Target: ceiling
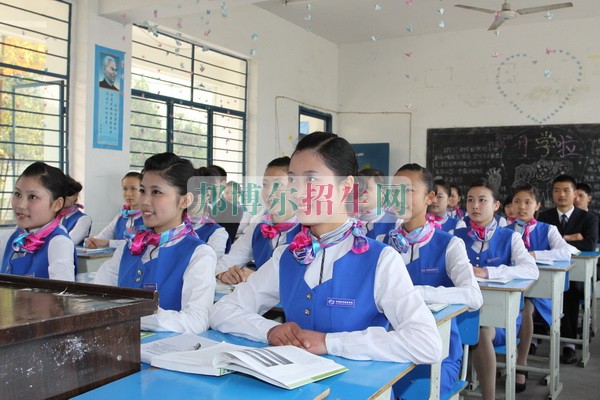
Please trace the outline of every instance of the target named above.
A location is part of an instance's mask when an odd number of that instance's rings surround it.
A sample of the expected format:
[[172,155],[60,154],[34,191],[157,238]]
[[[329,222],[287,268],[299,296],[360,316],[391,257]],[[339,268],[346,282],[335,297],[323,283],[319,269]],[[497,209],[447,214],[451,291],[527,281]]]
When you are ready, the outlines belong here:
[[[100,14],[122,22],[136,22],[167,17],[188,16],[193,13],[204,14],[208,8],[220,13],[225,3],[225,14],[244,10],[242,6],[253,4],[321,37],[336,44],[342,44],[437,33],[446,31],[481,30],[483,34],[493,35],[486,31],[494,19],[494,15],[455,7],[455,3],[483,8],[499,10],[503,0],[286,0],[229,0],[225,1],[201,0],[155,0],[151,2],[144,0],[100,0],[99,7]],[[504,23],[499,30],[511,29],[511,26],[527,24],[547,24],[552,22],[600,16],[600,0],[570,0],[574,7],[519,16]],[[513,10],[566,2],[565,0],[512,0],[511,5]]]

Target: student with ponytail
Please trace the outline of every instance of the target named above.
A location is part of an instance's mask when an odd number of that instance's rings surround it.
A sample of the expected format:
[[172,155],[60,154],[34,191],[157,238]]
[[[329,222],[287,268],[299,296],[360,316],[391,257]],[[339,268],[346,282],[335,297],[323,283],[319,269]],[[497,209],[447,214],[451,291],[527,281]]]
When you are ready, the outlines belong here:
[[129,172],[121,179],[122,191],[122,195],[124,203],[119,213],[114,218],[100,233],[93,237],[86,238],[85,243],[86,247],[93,248],[108,246],[112,248],[116,248],[120,242],[124,241],[128,237],[132,237],[136,231],[143,223],[141,212],[139,208],[139,191],[142,178],[142,174],[138,172]]
[[139,229],[133,238],[117,247],[114,256],[99,268],[94,283],[159,291],[159,308],[156,314],[142,318],[142,329],[150,330],[199,333],[208,329],[208,314],[214,298],[215,284],[214,274],[216,263],[216,255],[213,249],[197,237],[186,211],[193,199],[193,194],[188,191],[188,180],[194,176],[195,169],[189,160],[183,159],[172,153],[161,153],[148,158],[145,163],[140,188],[140,208],[145,227]]
[[75,263],[76,257],[73,242],[64,228],[60,223],[60,212],[63,208],[69,185],[68,179],[61,170],[41,162],[35,162],[25,169],[15,184],[11,202],[17,223],[17,228],[7,241],[0,272],[10,274],[71,281],[75,280]]
[[69,234],[75,245],[83,245],[84,239],[89,235],[92,223],[91,217],[81,211],[84,207],[76,202],[83,187],[80,183],[71,177],[67,175],[68,186],[64,206],[60,213],[61,219],[61,223]]
[[[230,294],[222,298],[211,310],[211,328],[275,345],[294,345],[316,354],[329,354],[352,359],[423,363],[433,363],[441,360],[441,341],[433,316],[412,283],[401,258],[394,249],[366,237],[358,222],[348,218],[345,201],[354,184],[358,163],[351,145],[344,139],[332,133],[315,132],[301,139],[290,161],[288,187],[293,193],[293,200],[297,206],[296,215],[303,226],[290,245],[278,247],[268,261]],[[262,314],[279,303],[284,310],[286,322],[282,323],[264,318]],[[315,196],[320,192],[325,197]]]

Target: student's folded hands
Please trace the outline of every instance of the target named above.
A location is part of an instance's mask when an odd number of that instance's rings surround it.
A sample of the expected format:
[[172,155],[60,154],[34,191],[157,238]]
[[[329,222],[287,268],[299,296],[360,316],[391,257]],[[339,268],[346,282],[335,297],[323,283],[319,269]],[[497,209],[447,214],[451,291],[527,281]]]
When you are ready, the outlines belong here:
[[245,268],[234,265],[234,266],[223,272],[217,275],[217,277],[221,282],[232,285],[235,285],[246,281],[248,278],[254,271],[248,268]]

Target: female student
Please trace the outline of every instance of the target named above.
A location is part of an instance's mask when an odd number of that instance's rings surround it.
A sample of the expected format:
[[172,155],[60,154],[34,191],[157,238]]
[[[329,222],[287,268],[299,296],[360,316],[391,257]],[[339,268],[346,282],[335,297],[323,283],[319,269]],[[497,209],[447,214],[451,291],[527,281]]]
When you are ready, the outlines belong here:
[[[447,200],[449,189],[443,181],[434,181],[431,172],[417,164],[406,164],[399,169],[395,176],[410,179],[411,206],[404,221],[388,234],[384,240],[400,253],[415,287],[422,295],[426,303],[453,303],[464,304],[473,310],[479,309],[483,302],[482,295],[472,270],[463,240],[436,228],[433,220],[427,218],[427,208],[435,203],[438,207],[437,212],[446,218]],[[442,397],[450,391],[459,374],[463,352],[458,327],[453,319],[451,326],[451,331],[449,355],[442,361],[440,389]],[[411,378],[403,380],[394,386],[395,397],[402,398]],[[445,197],[441,201],[435,202],[441,191]],[[407,376],[420,373],[416,370]],[[438,192],[433,191],[437,185]]]
[[[515,189],[512,199],[512,209],[516,221],[506,227],[520,234],[525,246],[532,256],[537,259],[558,260],[570,261],[572,251],[578,251],[568,244],[561,236],[556,226],[537,221],[534,216],[540,207],[540,197],[538,189],[528,183]],[[522,312],[522,323],[519,333],[520,341],[517,346],[517,365],[527,365],[527,358],[532,340],[534,323],[533,316],[535,309],[549,326],[552,322],[551,299],[525,298],[525,303]],[[516,372],[516,392],[523,392],[526,388],[526,373]]]
[[262,183],[261,196],[267,209],[266,213],[262,213],[256,223],[251,223],[233,245],[229,253],[220,259],[217,268],[217,278],[226,284],[236,284],[246,280],[254,270],[244,267],[247,263],[253,260],[258,269],[273,255],[273,250],[279,246],[289,244],[300,230],[300,226],[296,218],[292,205],[286,197],[286,190],[288,177],[289,157],[281,157],[271,161],[265,170]]
[[82,189],[82,185],[70,176],[67,176],[68,184],[67,194],[63,208],[60,213],[61,219],[61,223],[69,234],[75,245],[83,245],[84,239],[89,235],[92,223],[92,218],[84,213],[80,210],[84,207],[76,202]]
[[383,173],[377,169],[367,168],[358,172],[358,178],[360,194],[359,201],[359,209],[360,213],[358,218],[362,223],[362,228],[366,233],[367,237],[381,241],[388,232],[395,227],[398,217],[394,213],[388,212],[382,192],[381,185],[385,183]]
[[448,201],[448,206],[447,213],[448,211],[448,216],[456,218],[461,219],[465,217],[465,212],[461,208],[462,193],[459,186],[455,184],[450,184],[451,189],[450,194]]
[[68,187],[67,178],[61,170],[41,162],[35,162],[25,169],[15,184],[14,191],[11,200],[12,208],[15,214],[17,223],[17,229],[8,239],[4,253],[1,273],[75,281],[75,252],[73,242],[66,231],[60,224],[60,218],[59,213],[63,206]]
[[[525,247],[520,235],[513,231],[500,227],[494,216],[500,205],[497,189],[485,179],[481,179],[472,183],[467,193],[467,211],[470,218],[468,227],[455,230],[455,235],[464,240],[469,257],[476,277],[485,278],[538,279],[539,271],[534,260]],[[473,352],[474,365],[482,387],[482,394],[484,399],[495,399],[496,360],[494,346],[505,344],[505,329],[486,327],[481,327],[478,345]]]
[[231,244],[230,238],[226,229],[216,222],[210,215],[210,206],[213,196],[213,189],[216,190],[214,178],[219,176],[216,170],[206,167],[199,167],[196,172],[196,183],[200,188],[200,192],[204,192],[205,197],[204,201],[197,201],[192,207],[193,211],[187,210],[190,215],[190,219],[199,238],[211,246],[215,250],[218,259],[220,258],[230,250]]
[[[394,249],[365,237],[355,220],[348,220],[344,201],[348,192],[353,186],[358,164],[354,151],[346,140],[331,133],[315,132],[301,139],[292,157],[289,169],[289,184],[294,191],[293,198],[298,208],[296,214],[303,226],[290,245],[277,247],[272,258],[232,293],[222,298],[211,310],[211,328],[275,345],[294,345],[316,354],[330,354],[353,359],[424,363],[439,362],[441,357],[441,341],[433,316],[412,283],[401,258]],[[285,310],[286,323],[265,319],[262,314],[280,302]],[[324,199],[314,195],[321,190],[327,191]],[[388,332],[390,322],[393,328]]]
[[458,218],[449,216],[447,212],[448,206],[448,202],[451,191],[450,185],[443,180],[439,179],[434,181],[435,191],[435,195],[432,200],[430,205],[426,208],[428,209],[427,219],[433,221],[441,226],[441,230],[453,234],[454,230],[466,226],[464,222]]
[[140,190],[139,204],[146,229],[138,231],[131,240],[118,246],[113,257],[102,265],[98,271],[94,283],[153,290],[159,291],[159,308],[156,314],[142,318],[142,329],[166,331],[199,333],[208,329],[208,311],[214,300],[215,284],[214,274],[216,263],[216,255],[213,249],[197,237],[187,216],[186,209],[193,201],[193,195],[187,188],[188,180],[194,176],[195,170],[190,161],[179,157],[172,153],[161,153],[148,158],[145,162]]
[[139,192],[142,176],[139,172],[129,172],[123,178],[121,182],[122,188],[122,195],[124,203],[120,212],[100,233],[93,237],[86,238],[85,245],[90,248],[95,248],[107,246],[114,248],[128,237],[132,237],[136,231],[143,223],[142,214],[139,208]]

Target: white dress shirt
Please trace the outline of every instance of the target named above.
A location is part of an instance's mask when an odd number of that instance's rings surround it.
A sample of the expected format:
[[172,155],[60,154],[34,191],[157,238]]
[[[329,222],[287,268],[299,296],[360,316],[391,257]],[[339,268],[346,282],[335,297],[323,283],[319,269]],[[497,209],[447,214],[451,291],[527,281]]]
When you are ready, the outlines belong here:
[[[418,285],[415,286],[420,292],[426,303],[465,304],[472,310],[476,310],[480,308],[483,303],[483,300],[479,285],[476,280],[467,254],[464,242],[457,237],[453,237],[450,241],[446,249],[445,258],[446,271],[455,286],[453,287]],[[419,252],[420,248],[428,244],[435,234],[427,240],[409,247],[408,253],[401,253],[404,263],[408,264],[411,260],[416,261],[419,257]]]
[[[72,229],[68,233],[73,242],[77,245],[83,241],[89,234],[92,224],[92,220],[90,216],[84,213],[77,221]],[[78,209],[64,216],[63,220],[71,216],[78,211]]]
[[[200,333],[206,331],[209,326],[208,320],[210,308],[214,301],[216,282],[214,273],[217,259],[215,251],[208,245],[203,244],[197,247],[192,255],[183,277],[181,305],[181,311],[166,310],[159,307],[157,314],[141,317],[141,329],[155,331],[167,331],[185,333]],[[123,251],[129,251],[126,241],[121,241],[112,258],[103,263],[97,273],[93,283],[117,286],[120,263]],[[142,256],[142,262],[145,263],[160,256],[160,248],[174,245],[184,238],[180,238],[160,246],[153,252],[156,246],[148,245]]]
[[[401,257],[389,246],[381,251],[375,274],[374,289],[374,300],[379,311],[384,313],[394,330],[388,331],[382,327],[370,327],[362,331],[330,333],[326,334],[326,346],[328,354],[359,360],[373,360],[397,362],[413,362],[419,364],[428,364],[439,361],[441,357],[441,340],[432,314],[426,306],[419,292],[413,285]],[[234,292],[224,297],[212,307],[210,318],[210,324],[212,328],[253,340],[267,342],[267,331],[280,323],[261,316],[280,302],[279,289],[279,263],[282,253],[289,250],[287,246],[280,246],[274,252],[273,257],[245,282],[238,285]],[[323,273],[323,282],[331,279],[334,262],[352,250],[353,235],[343,241],[327,249]],[[307,266],[298,265],[298,268],[307,268],[303,279],[313,289],[319,281],[323,251],[316,255],[312,263]]]
[[[207,244],[211,246],[215,250],[218,260],[225,255],[226,246],[229,239],[229,235],[225,228],[219,227],[214,231],[208,239]],[[204,224],[198,224],[194,226],[194,230],[200,229]]]

